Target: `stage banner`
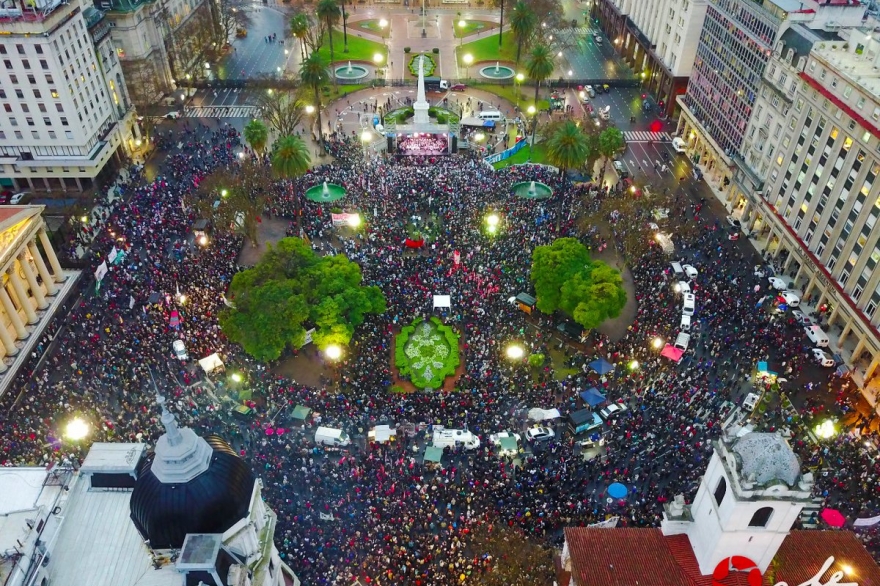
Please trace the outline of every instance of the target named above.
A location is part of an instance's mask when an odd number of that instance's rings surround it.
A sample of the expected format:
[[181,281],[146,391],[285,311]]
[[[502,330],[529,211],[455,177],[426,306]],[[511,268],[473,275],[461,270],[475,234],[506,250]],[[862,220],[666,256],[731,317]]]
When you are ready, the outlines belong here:
[[358,214],[348,213],[334,213],[330,215],[334,226],[345,225],[350,225],[352,218],[358,216]]

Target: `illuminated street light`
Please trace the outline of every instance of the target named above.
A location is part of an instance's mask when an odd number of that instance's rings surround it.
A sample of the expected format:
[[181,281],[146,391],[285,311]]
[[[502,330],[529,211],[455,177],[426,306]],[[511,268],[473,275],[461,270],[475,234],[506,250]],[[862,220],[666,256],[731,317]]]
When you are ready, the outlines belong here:
[[88,216],[84,215],[80,218],[80,219],[82,223],[88,223],[89,219]]
[[529,107],[528,105],[527,112],[531,115],[535,115],[536,111],[537,111],[535,106],[534,105],[530,105]]
[[228,194],[228,190],[226,189],[222,189],[221,192],[221,197],[226,197]]
[[516,80],[521,83],[522,82],[524,81],[525,77],[526,76],[522,73],[517,73],[516,76]]
[[497,230],[500,222],[500,218],[497,214],[493,213],[486,217],[487,230],[494,234]]
[[306,113],[310,115],[314,113],[315,111],[315,107],[311,105],[306,105],[305,108]]
[[465,20],[463,19],[461,19],[458,23],[459,27],[464,28],[466,25],[467,24]]
[[631,193],[636,193],[637,188],[633,185],[631,185],[630,188]]
[[140,147],[142,144],[142,140],[140,139],[136,139],[135,142],[136,147]]
[[663,340],[659,337],[655,337],[652,342],[653,346],[655,349],[659,349],[663,344]]
[[823,439],[828,439],[836,435],[836,431],[835,426],[833,421],[829,419],[820,424],[815,427],[815,432],[817,436]]
[[74,441],[80,440],[86,437],[89,432],[89,426],[84,420],[78,417],[75,417],[66,424],[64,434],[67,439]]
[[348,219],[348,223],[350,227],[355,228],[359,227],[361,224],[361,218],[359,214],[351,214]]
[[204,64],[205,69],[210,69],[210,63],[206,62]]
[[557,54],[557,55],[560,59],[563,55],[563,54],[560,50]]
[[524,356],[525,352],[522,346],[516,344],[512,344],[506,348],[506,355],[508,359],[515,360],[519,360]]
[[329,346],[325,349],[325,354],[329,360],[337,360],[341,357],[342,353],[342,349],[337,345],[334,344]]
[[199,245],[204,246],[208,245],[208,240],[207,236],[203,235],[201,235],[198,240]]
[[573,74],[572,70],[568,70],[567,74],[571,77]]
[[242,381],[242,375],[239,373],[233,373],[231,376],[232,380],[237,383]]
[[639,368],[639,362],[636,360],[634,360],[630,362],[629,367],[631,370],[635,370]]
[[384,59],[384,56],[380,53],[375,53],[373,57],[373,61],[378,65],[382,63]]
[[380,18],[379,24],[380,28],[385,28],[387,25],[388,27],[388,22],[386,19],[382,18],[381,20]]
[[474,136],[475,141],[480,142],[484,140],[485,138],[485,134],[481,132],[477,132]]

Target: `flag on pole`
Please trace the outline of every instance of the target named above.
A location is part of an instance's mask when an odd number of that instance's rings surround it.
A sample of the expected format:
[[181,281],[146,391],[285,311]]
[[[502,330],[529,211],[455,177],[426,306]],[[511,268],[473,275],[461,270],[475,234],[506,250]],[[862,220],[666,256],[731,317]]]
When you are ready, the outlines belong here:
[[133,308],[135,304],[135,300],[133,296],[130,296],[130,301],[129,306],[130,310],[133,309]]

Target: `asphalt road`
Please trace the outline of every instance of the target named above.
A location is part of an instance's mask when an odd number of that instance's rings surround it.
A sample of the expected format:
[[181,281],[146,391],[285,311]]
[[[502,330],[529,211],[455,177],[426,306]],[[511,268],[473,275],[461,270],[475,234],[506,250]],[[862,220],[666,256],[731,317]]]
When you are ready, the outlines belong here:
[[[217,69],[216,73],[220,79],[236,79],[260,77],[267,75],[277,75],[279,67],[284,70],[287,59],[298,53],[298,48],[294,46],[292,40],[284,42],[288,18],[284,13],[274,8],[257,5],[250,13],[250,23],[246,28],[249,34],[243,38],[237,38],[232,42],[233,51]],[[276,42],[267,42],[266,37],[274,33],[278,36]]]

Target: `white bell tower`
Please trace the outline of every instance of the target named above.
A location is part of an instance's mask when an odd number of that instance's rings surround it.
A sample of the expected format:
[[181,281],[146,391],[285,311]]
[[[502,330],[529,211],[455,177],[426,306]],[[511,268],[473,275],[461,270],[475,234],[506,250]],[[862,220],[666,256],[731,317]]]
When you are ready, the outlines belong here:
[[680,498],[666,507],[662,528],[664,535],[687,533],[702,575],[711,575],[718,563],[731,556],[745,556],[757,564],[762,573],[766,571],[804,506],[811,501],[812,474],[801,475],[800,462],[786,441],[779,434],[751,432],[739,438],[724,438],[714,443],[714,452],[692,505],[684,507]]

